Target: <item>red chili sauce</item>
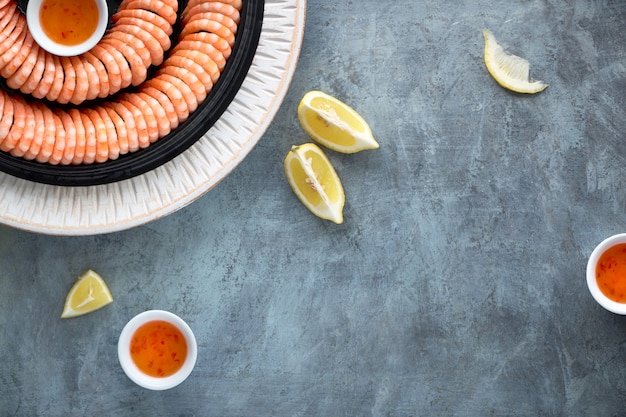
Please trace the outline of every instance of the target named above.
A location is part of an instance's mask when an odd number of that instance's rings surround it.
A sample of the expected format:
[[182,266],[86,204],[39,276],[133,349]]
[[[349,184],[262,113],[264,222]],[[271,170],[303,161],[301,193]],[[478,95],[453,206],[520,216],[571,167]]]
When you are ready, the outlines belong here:
[[132,360],[143,373],[155,377],[166,377],[174,374],[182,367],[187,355],[187,343],[185,338],[181,331],[175,326],[167,321],[157,320],[145,323],[136,330],[131,339],[130,350]]
[[598,286],[602,293],[610,299],[620,303],[626,303],[626,244],[617,244],[606,250],[599,258],[596,268],[596,278]]

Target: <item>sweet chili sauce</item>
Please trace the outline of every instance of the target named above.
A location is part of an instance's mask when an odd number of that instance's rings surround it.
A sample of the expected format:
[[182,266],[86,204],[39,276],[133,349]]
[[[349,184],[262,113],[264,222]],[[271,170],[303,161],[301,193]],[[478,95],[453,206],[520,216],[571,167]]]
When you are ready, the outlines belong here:
[[132,336],[131,340],[130,349],[131,357],[133,361],[142,372],[153,377],[166,377],[171,375],[178,371],[182,366],[187,356],[187,342],[182,332],[174,325],[166,321],[159,320],[155,320],[146,323],[139,327]]
[[47,36],[58,44],[69,46],[77,45],[87,40],[97,29],[99,18],[99,12],[95,0],[43,0],[40,8],[39,17],[42,29]]
[[620,303],[626,303],[626,244],[617,244],[607,249],[599,258],[596,268],[596,278],[598,286],[602,293],[610,299]]

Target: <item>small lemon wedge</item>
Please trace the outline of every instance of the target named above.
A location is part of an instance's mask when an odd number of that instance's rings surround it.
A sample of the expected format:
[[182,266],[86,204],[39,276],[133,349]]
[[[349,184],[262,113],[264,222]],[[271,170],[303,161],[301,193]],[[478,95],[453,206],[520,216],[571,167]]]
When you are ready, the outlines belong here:
[[353,153],[367,149],[378,149],[379,145],[374,138],[368,124],[356,111],[344,103],[333,97],[320,91],[309,91],[302,99],[298,108],[298,115],[302,128],[317,142],[335,151],[345,153]]
[[88,270],[79,277],[70,290],[66,298],[64,309],[60,318],[68,318],[80,316],[94,311],[103,307],[113,302],[113,298],[108,287],[100,275],[92,270]]
[[340,180],[333,166],[322,150],[312,142],[297,146],[293,146],[284,161],[284,168],[289,184],[298,198],[312,213],[321,218],[340,224],[344,221],[342,212],[345,201],[344,191]]
[[549,85],[541,81],[535,81],[530,78],[530,66],[528,61],[520,57],[511,54],[506,51],[498,44],[496,39],[492,32],[484,28],[483,33],[485,42],[484,55],[484,59],[487,69],[491,75],[502,87],[519,93],[534,94],[546,89]]

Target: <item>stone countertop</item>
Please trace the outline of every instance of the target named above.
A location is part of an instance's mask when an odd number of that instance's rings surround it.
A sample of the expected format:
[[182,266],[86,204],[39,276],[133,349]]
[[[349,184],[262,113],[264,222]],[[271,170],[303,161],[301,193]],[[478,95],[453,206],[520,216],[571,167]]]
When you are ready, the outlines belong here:
[[[603,310],[590,296],[585,283],[586,260],[595,246],[609,235],[626,231],[626,30],[625,1],[389,1],[367,0],[337,2],[309,0],[300,62],[282,107],[261,141],[233,173],[197,202],[165,218],[134,229],[100,236],[64,237],[37,235],[0,226],[0,415],[23,416],[135,415],[218,416],[622,416],[626,408],[625,345],[626,319]],[[285,180],[281,162],[292,145],[310,141],[298,124],[296,108],[305,91],[320,89],[350,104],[368,120],[381,149],[349,155],[327,152],[342,180],[347,199],[341,226],[316,218],[301,205]],[[177,313],[193,327],[199,344],[198,364],[187,381],[173,390],[151,393],[131,383],[118,364],[116,342],[123,325],[136,314],[155,307]],[[551,84],[547,90],[531,97],[501,89],[487,73],[482,59],[484,26],[492,30],[503,47],[531,61],[531,75]],[[106,278],[116,302],[87,316],[63,321],[59,318],[67,292],[78,275],[90,267]]]

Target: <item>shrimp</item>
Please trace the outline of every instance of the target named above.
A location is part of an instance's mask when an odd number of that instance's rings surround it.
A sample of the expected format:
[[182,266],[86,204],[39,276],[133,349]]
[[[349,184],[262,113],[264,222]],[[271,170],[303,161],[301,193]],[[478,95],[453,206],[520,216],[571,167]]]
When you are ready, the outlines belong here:
[[177,10],[162,1],[158,0],[123,0],[120,4],[119,9],[143,9],[152,11],[158,15],[164,18],[171,25],[175,25],[177,18]]
[[61,121],[65,135],[65,142],[60,163],[62,165],[69,165],[73,162],[76,153],[77,135],[76,136],[77,131],[73,120],[69,113],[63,110],[57,109],[54,113]]
[[185,25],[191,16],[199,13],[208,12],[213,12],[222,14],[232,19],[236,24],[240,24],[240,14],[239,10],[232,6],[232,5],[216,1],[205,1],[191,7],[187,6],[182,13],[182,24]]
[[105,162],[109,158],[109,154],[107,132],[106,127],[99,113],[95,110],[91,108],[85,108],[85,113],[92,123],[94,128],[95,146],[96,144],[95,162]]
[[55,68],[54,78],[51,85],[49,90],[45,96],[48,100],[53,101],[57,100],[62,89],[64,84],[64,78],[65,78],[63,66],[61,64],[60,58],[55,55],[52,57]]
[[35,42],[28,54],[18,68],[11,75],[6,78],[7,86],[13,89],[21,89],[29,78],[33,73],[38,61],[40,48]]
[[120,72],[121,80],[120,89],[126,88],[131,85],[133,79],[133,75],[128,62],[123,54],[116,47],[109,43],[105,42],[100,42],[98,45],[107,51],[113,58],[118,65]]
[[182,93],[171,81],[167,80],[165,76],[160,75],[148,81],[147,84],[166,94],[174,106],[177,117],[179,122],[184,122],[188,117],[190,113],[188,105]]
[[107,114],[110,119],[114,125],[116,130],[116,136],[118,140],[119,151],[121,155],[128,153],[130,150],[128,139],[128,135],[126,127],[123,119],[114,109],[109,106],[102,106],[103,109]]
[[4,142],[8,136],[10,131],[13,124],[14,109],[13,102],[11,98],[4,90],[0,90],[0,97],[2,97],[2,112],[0,115],[0,145]]
[[131,112],[127,108],[117,101],[112,101],[104,104],[104,106],[114,111],[123,119],[126,129],[128,144],[128,148],[131,153],[139,149],[139,144],[137,130],[135,120]]
[[[242,0],[221,0],[222,3],[227,4],[232,6],[238,10],[242,10]],[[189,0],[187,4],[186,8],[193,8],[193,7],[202,3],[207,2],[207,0]]]
[[143,43],[149,54],[149,61],[146,65],[147,68],[151,65],[159,65],[163,62],[164,56],[164,49],[155,37],[146,30],[141,27],[127,24],[120,24],[113,27],[117,30],[129,34],[141,40]]
[[141,9],[121,9],[112,16],[111,20],[117,25],[122,18],[130,19],[134,19],[148,23],[159,28],[169,37],[173,32],[173,27],[167,20],[155,13],[149,10]]
[[182,28],[180,36],[181,38],[191,33],[204,32],[214,33],[215,34],[228,43],[231,48],[234,46],[235,40],[235,34],[228,28],[222,24],[212,19],[204,18],[201,18],[191,21]]
[[212,89],[213,84],[213,80],[210,74],[200,65],[184,55],[190,51],[181,50],[167,59],[163,67],[171,66],[181,68],[185,68],[192,72],[198,79],[204,87],[205,93],[209,93]]
[[66,132],[64,126],[60,117],[53,111],[51,111],[54,124],[55,128],[54,139],[54,143],[51,155],[48,162],[53,165],[57,165],[61,163],[63,159],[65,153],[66,143]]
[[2,29],[0,32],[0,53],[6,52],[10,47],[26,25],[25,21],[22,19],[20,19],[20,12],[15,10],[11,15],[10,21],[6,22],[2,18]]
[[41,141],[41,145],[39,150],[36,154],[35,158],[36,162],[45,163],[49,161],[54,149],[56,130],[56,126],[52,110],[48,107],[42,104],[40,107],[44,122],[44,135]]
[[25,123],[23,131],[17,142],[15,147],[11,151],[11,155],[18,157],[24,156],[28,151],[30,147],[34,137],[35,133],[35,120],[34,113],[31,106],[25,102],[23,107],[25,118]]
[[184,89],[186,94],[192,94],[195,100],[192,100],[195,104],[192,109],[191,101],[188,97],[187,101],[190,106],[190,111],[195,111],[198,105],[204,101],[207,95],[206,89],[204,85],[200,80],[198,76],[185,67],[179,67],[170,63],[168,58],[165,65],[162,66],[158,73],[171,76],[179,80],[186,88],[186,89],[179,87],[182,93]]
[[136,93],[132,94],[124,94],[121,98],[121,102],[128,107],[131,105],[138,109],[138,110],[142,115],[146,125],[148,139],[150,143],[154,142],[159,139],[159,127],[157,117],[152,107]]
[[180,38],[180,42],[189,41],[199,41],[212,46],[215,49],[222,53],[224,60],[228,59],[231,55],[232,49],[228,42],[217,35],[213,33],[203,32],[198,32],[196,33],[192,33]]
[[17,143],[22,136],[25,128],[26,118],[26,112],[24,108],[25,103],[20,97],[11,97],[10,99],[13,105],[13,121],[7,136],[0,144],[0,149],[3,151],[8,152],[14,149]]
[[218,65],[208,55],[196,50],[192,50],[186,49],[177,51],[173,54],[180,56],[190,59],[195,62],[203,68],[206,73],[210,75],[213,85],[217,82],[221,74]]
[[133,50],[140,58],[143,66],[146,68],[150,67],[152,61],[150,52],[143,41],[138,37],[131,33],[120,30],[119,26],[115,26],[102,38],[105,40],[115,39],[122,42]]
[[27,32],[24,41],[21,45],[17,53],[9,62],[2,66],[0,70],[0,74],[6,79],[12,77],[26,60],[29,55],[31,54],[31,50],[37,45],[34,41],[34,39],[27,30]]
[[142,85],[140,92],[158,101],[159,105],[165,110],[166,119],[169,123],[170,127],[170,131],[178,127],[179,123],[178,115],[174,106],[172,102],[168,96],[164,93],[158,89],[149,85],[149,82],[147,82]]
[[76,72],[73,66],[72,62],[69,57],[61,56],[60,61],[64,75],[64,79],[62,87],[56,100],[59,103],[65,104],[70,102],[76,88],[77,79]]
[[30,106],[33,113],[34,121],[33,120],[34,128],[34,135],[29,148],[23,157],[27,160],[33,160],[38,154],[40,152],[45,134],[45,125],[43,113],[42,109],[43,105],[37,102],[35,102]]
[[[101,98],[108,97],[110,89],[109,76],[107,69],[101,60],[94,55],[92,52],[87,52],[81,56],[94,68],[97,75],[98,90],[97,97]],[[96,80],[94,78],[93,83],[95,84]]]
[[[226,59],[223,53],[213,46],[213,44],[199,40],[188,40],[186,37],[173,48],[172,52],[183,51],[187,50],[192,51],[197,51],[205,54],[209,56],[217,65],[219,72],[223,71],[226,63]],[[209,35],[207,32],[201,34]]]
[[210,20],[220,24],[224,26],[234,35],[236,35],[238,26],[233,19],[228,16],[224,15],[220,13],[212,12],[200,12],[198,13],[189,15],[187,21],[184,25],[185,26],[197,20]]
[[[164,137],[171,132],[172,128],[167,115],[166,111],[159,101],[155,98],[149,95],[144,92],[139,92],[131,95],[132,97],[136,97],[136,100],[141,100],[148,105],[155,117],[157,123],[158,137],[153,140]],[[173,106],[172,107],[172,111],[174,111]]]
[[56,72],[56,68],[54,59],[52,54],[45,52],[44,55],[45,59],[44,64],[44,71],[41,78],[38,83],[34,91],[32,91],[31,95],[36,98],[40,99],[45,98],[52,86],[55,78]]
[[85,71],[85,76],[87,81],[87,85],[86,100],[92,100],[98,97],[101,89],[100,85],[100,81],[97,70],[91,62],[84,56],[80,56],[79,58],[83,67]]
[[114,24],[121,26],[135,26],[144,30],[148,32],[151,36],[155,38],[163,50],[164,51],[168,51],[171,47],[171,42],[170,35],[160,27],[149,21],[143,20],[139,18],[133,17],[122,17]]
[[[12,62],[15,57],[19,54],[26,41],[28,31],[26,30],[20,32],[18,39],[4,52],[0,56],[0,69],[1,67],[0,74],[6,77],[12,74],[4,75],[7,71],[3,71],[5,66]],[[10,42],[11,38],[9,38],[4,42],[6,43]],[[32,41],[32,36],[27,37]],[[16,27],[16,31],[18,30]]]
[[[20,88],[21,93],[29,94],[33,93],[37,88],[43,77],[46,66],[46,51],[42,48],[38,46],[38,53],[35,59],[35,63],[32,69],[30,74],[26,80]],[[24,64],[20,70],[22,72],[24,68]]]
[[68,57],[69,58],[75,71],[76,77],[76,84],[75,89],[70,99],[71,103],[76,105],[81,104],[86,100],[90,88],[88,75],[82,60],[75,56]]
[[75,147],[74,156],[71,162],[72,165],[78,165],[82,163],[85,156],[86,150],[86,139],[85,128],[81,114],[79,110],[75,108],[68,109],[68,113],[71,118],[74,125],[76,139],[75,142]]
[[[99,45],[95,45],[90,51],[93,55],[101,61],[107,70],[109,88],[108,95],[111,95],[117,92],[121,89],[122,82],[121,71],[116,59],[103,47]],[[102,97],[102,90],[100,95]]]
[[127,100],[123,98],[118,99],[118,103],[130,111],[134,120],[137,134],[137,140],[139,148],[145,148],[149,146],[151,142],[149,133],[147,123],[143,114],[139,109]]
[[118,158],[121,152],[121,146],[120,146],[115,125],[106,110],[102,106],[97,106],[95,109],[99,114],[104,124],[107,131],[108,144],[108,159],[114,160]]
[[97,152],[97,146],[96,129],[94,124],[91,119],[85,111],[80,111],[80,115],[85,132],[85,150],[84,157],[82,161],[83,164],[90,164],[94,163],[96,158]]
[[[99,44],[106,48],[111,47],[111,53],[113,49],[121,54],[123,61],[124,59],[129,69],[127,74],[124,69],[123,74],[122,86],[132,85],[136,86],[142,83],[147,77],[147,66],[144,65],[142,59],[136,52],[136,50],[124,42],[113,38],[105,38]],[[126,78],[130,75],[130,79]]]

